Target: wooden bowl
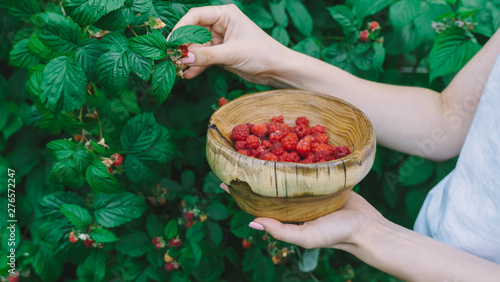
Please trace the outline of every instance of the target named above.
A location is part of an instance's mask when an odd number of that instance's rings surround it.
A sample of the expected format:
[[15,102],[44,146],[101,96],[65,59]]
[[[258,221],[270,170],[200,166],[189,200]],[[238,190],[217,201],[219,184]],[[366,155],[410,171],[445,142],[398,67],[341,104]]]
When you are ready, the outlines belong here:
[[[285,222],[299,222],[308,221],[338,210],[347,202],[352,188],[367,175],[374,161],[376,141],[371,123],[364,113],[349,103],[328,95],[302,90],[275,90],[246,95],[229,102],[212,114],[207,134],[207,157],[210,167],[223,182],[228,185],[233,198],[240,208],[250,214],[259,217],[269,217]],[[233,128],[239,124],[269,122],[272,116],[283,115],[286,124],[293,125],[297,117],[306,115],[312,125],[320,124],[324,126],[330,139],[329,143],[335,146],[348,146],[352,153],[346,157],[328,162],[308,164],[266,161],[246,156],[236,152],[233,142],[230,137]]]

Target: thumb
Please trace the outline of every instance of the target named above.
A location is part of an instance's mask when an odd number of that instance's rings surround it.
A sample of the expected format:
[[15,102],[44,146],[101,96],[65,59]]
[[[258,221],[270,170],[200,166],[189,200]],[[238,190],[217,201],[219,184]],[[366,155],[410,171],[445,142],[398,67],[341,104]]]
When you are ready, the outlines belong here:
[[315,236],[308,236],[309,230],[304,227],[307,225],[284,224],[279,221],[274,219],[268,218],[259,217],[249,224],[250,227],[259,230],[264,230],[277,240],[282,241],[301,246],[307,248],[312,248],[313,241],[309,240]]
[[220,45],[194,48],[188,52],[187,57],[181,59],[181,61],[184,65],[191,66],[200,66],[223,65],[228,64],[232,57],[232,52],[229,52],[230,48],[224,44]]

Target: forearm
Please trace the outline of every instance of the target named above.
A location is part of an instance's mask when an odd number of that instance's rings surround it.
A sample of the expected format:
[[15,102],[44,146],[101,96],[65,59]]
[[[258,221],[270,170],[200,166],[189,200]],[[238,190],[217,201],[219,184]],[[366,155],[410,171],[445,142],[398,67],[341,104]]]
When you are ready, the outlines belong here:
[[354,240],[353,244],[345,245],[341,248],[353,254],[365,262],[371,265],[406,281],[500,281],[500,266],[491,262],[459,250],[433,239],[402,227],[388,221],[384,220],[371,222]]

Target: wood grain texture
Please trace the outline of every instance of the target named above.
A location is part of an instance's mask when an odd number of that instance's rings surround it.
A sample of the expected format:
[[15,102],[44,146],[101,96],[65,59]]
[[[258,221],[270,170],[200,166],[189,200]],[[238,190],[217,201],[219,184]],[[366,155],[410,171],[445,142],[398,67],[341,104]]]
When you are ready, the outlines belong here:
[[[372,125],[366,116],[358,109],[344,101],[324,94],[300,90],[275,90],[246,95],[232,101],[217,110],[211,117],[207,134],[207,159],[211,168],[222,181],[228,185],[243,182],[249,191],[232,194],[237,204],[244,210],[256,216],[261,204],[260,212],[277,219],[292,222],[304,220],[304,218],[318,217],[319,211],[315,208],[313,203],[318,200],[317,196],[330,196],[329,205],[324,205],[320,210],[331,210],[327,207],[334,206],[339,209],[348,198],[338,196],[351,189],[369,172],[374,160],[376,143]],[[237,124],[269,122],[271,116],[283,115],[286,124],[293,125],[297,117],[306,116],[312,125],[320,124],[324,126],[330,139],[330,144],[337,146],[348,146],[352,153],[344,158],[323,163],[305,164],[266,161],[245,156],[235,152],[230,136],[232,130]],[[275,209],[268,209],[272,204],[277,205]],[[263,196],[260,204],[256,199]],[[285,208],[288,204],[295,208]],[[275,199],[269,203],[269,198]],[[275,201],[282,203],[281,207]],[[333,201],[336,197],[340,201]],[[322,199],[322,203],[329,202]],[[309,200],[313,204],[306,204]],[[232,191],[237,188],[231,187]]]

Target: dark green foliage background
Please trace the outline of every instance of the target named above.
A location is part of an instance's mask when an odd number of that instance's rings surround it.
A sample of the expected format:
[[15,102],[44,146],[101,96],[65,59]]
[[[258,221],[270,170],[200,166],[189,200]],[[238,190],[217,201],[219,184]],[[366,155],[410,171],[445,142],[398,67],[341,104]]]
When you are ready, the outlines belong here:
[[[313,252],[301,249],[285,263],[273,266],[261,233],[246,227],[252,218],[239,210],[230,197],[218,189],[219,181],[211,172],[205,159],[205,137],[208,120],[221,96],[231,100],[244,94],[267,90],[272,88],[249,83],[217,67],[213,67],[197,78],[189,81],[178,79],[170,94],[169,90],[174,79],[170,61],[151,62],[167,55],[160,52],[149,57],[139,38],[129,47],[121,44],[117,34],[124,34],[124,40],[135,37],[126,26],[143,24],[151,15],[160,17],[166,24],[155,44],[166,44],[163,38],[190,7],[234,3],[262,28],[284,45],[337,66],[365,79],[393,84],[424,87],[442,91],[457,72],[477,51],[500,25],[499,1],[469,0],[465,1],[353,0],[345,2],[284,0],[262,1],[215,0],[149,1],[100,1],[108,7],[100,11],[65,9],[82,27],[91,24],[116,31],[102,38],[104,50],[92,46],[96,41],[78,41],[80,36],[88,37],[86,31],[65,16],[52,16],[80,46],[45,40],[55,27],[44,25],[42,16],[31,16],[46,11],[61,14],[61,1],[1,0],[0,5],[0,152],[0,206],[0,238],[1,242],[0,275],[7,275],[6,257],[8,232],[6,228],[7,186],[7,167],[16,170],[17,267],[25,281],[181,281],[188,280],[211,281],[392,281],[396,279],[361,262],[348,253],[323,248],[316,259]],[[428,191],[454,167],[456,159],[437,163],[393,151],[379,146],[373,170],[354,188],[389,219],[410,229]],[[79,73],[66,80],[65,87],[76,93],[91,81],[95,94],[80,101],[70,99],[69,104],[47,103],[43,93],[42,70],[46,63],[48,68],[62,65]],[[114,51],[105,57],[114,62],[122,56],[136,56],[130,75],[111,73],[118,80],[98,81],[110,70],[90,61],[78,68],[83,56],[99,58],[108,50]],[[183,242],[181,249],[168,251],[180,262],[182,271],[167,272],[163,268],[163,255],[167,249],[156,250],[151,242],[153,237],[162,236],[167,239],[178,235]],[[90,232],[104,243],[104,248],[88,249],[79,241],[75,244],[68,243],[68,233],[78,227],[84,229],[90,225],[100,225]],[[84,128],[96,143],[101,130],[109,148],[87,152],[83,144],[65,140],[80,132]],[[120,152],[125,158],[124,169],[111,176],[96,158]],[[188,207],[208,216],[208,221],[197,223],[187,231],[182,216],[182,199]],[[370,21],[378,21],[382,28],[371,35],[368,43],[358,41],[359,32],[366,29]],[[100,119],[78,118],[82,104],[84,117],[89,108],[98,110]],[[166,198],[166,204],[162,206],[149,203],[149,197]],[[442,23],[447,29],[438,34],[432,28],[432,21]],[[241,245],[241,237],[254,242],[254,246],[246,251]],[[115,205],[130,217],[118,217],[109,205]],[[318,263],[313,272],[303,272],[310,261]],[[62,1],[68,8],[79,1]],[[146,34],[146,28],[135,29],[140,36]],[[457,27],[456,21],[468,22],[465,27]],[[156,185],[168,191],[162,196]],[[54,60],[60,53],[69,56]],[[151,150],[149,155],[140,153],[146,149]]]

